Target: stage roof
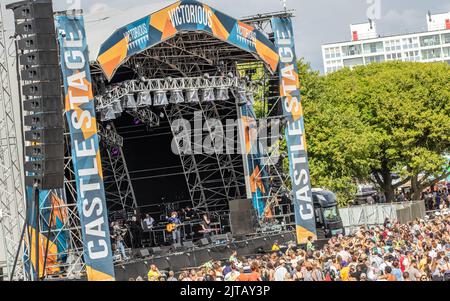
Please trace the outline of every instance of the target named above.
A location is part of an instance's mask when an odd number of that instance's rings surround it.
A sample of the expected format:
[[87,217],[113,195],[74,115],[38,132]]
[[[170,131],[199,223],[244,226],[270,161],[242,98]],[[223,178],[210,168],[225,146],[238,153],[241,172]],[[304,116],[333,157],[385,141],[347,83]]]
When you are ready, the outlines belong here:
[[181,0],[165,8],[116,30],[101,46],[97,61],[107,79],[111,80],[116,72],[128,59],[173,37],[180,33],[205,33],[211,36],[252,54],[255,58],[264,62],[268,69],[275,73],[278,66],[279,58],[274,44],[261,32],[253,27],[195,0]]

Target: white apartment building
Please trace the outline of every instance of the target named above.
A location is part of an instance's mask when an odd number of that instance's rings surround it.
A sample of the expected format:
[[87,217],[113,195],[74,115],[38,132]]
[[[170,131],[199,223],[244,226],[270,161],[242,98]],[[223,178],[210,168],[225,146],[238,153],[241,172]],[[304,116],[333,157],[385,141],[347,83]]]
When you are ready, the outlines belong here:
[[377,34],[376,25],[372,20],[368,23],[350,25],[351,30],[352,40],[348,42],[326,44],[322,46],[322,50],[324,66],[324,73],[329,73],[334,72],[345,67],[350,67],[378,62],[397,60],[402,61],[425,62],[431,62],[442,61],[450,63],[450,12],[442,14],[427,14],[427,19],[428,31],[418,33],[381,37]]

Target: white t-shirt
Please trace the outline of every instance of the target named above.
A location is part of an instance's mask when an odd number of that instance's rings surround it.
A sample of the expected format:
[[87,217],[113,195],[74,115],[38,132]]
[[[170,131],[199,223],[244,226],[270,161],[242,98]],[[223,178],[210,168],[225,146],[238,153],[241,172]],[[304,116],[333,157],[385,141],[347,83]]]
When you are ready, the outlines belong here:
[[285,280],[285,276],[288,272],[286,268],[284,266],[280,266],[275,270],[274,277],[275,281],[283,281]]

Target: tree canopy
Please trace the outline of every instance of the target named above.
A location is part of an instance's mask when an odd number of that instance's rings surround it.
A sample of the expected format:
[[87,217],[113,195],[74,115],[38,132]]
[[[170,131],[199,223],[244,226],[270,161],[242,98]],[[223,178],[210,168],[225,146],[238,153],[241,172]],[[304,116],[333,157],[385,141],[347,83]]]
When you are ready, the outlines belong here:
[[[301,88],[305,117],[305,126],[313,185],[327,187],[339,193],[346,198],[353,198],[356,182],[373,181],[383,189],[388,200],[393,200],[395,189],[410,181],[416,197],[427,186],[431,184],[430,179],[442,179],[448,176],[448,167],[444,154],[450,151],[450,65],[443,63],[428,63],[390,62],[357,67],[353,69],[344,69],[326,76],[320,76],[300,60],[299,64]],[[394,181],[392,174],[400,175],[400,181]]]

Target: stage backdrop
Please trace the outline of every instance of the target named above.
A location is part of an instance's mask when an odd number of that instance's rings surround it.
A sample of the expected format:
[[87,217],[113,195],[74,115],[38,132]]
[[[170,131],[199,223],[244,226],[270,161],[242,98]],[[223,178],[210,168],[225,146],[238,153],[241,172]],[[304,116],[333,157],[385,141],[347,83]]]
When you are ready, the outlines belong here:
[[111,80],[118,68],[132,56],[158,44],[170,38],[183,31],[196,31],[205,32],[221,40],[252,53],[259,58],[275,73],[279,59],[273,44],[265,35],[251,26],[239,21],[212,8],[205,4],[192,0],[181,0],[161,10],[116,30],[111,37],[102,44],[98,58],[98,62],[107,78]]
[[65,93],[65,112],[71,133],[71,151],[76,180],[77,194],[77,206],[81,222],[84,247],[84,259],[86,266],[88,280],[92,281],[109,280],[114,280],[114,273],[108,219],[105,196],[96,119],[86,39],[83,17],[81,15],[71,16],[61,14],[56,17],[56,26],[60,48],[61,66],[64,81]]
[[306,243],[308,236],[316,237],[316,230],[308,160],[307,153],[306,138],[304,128],[303,112],[299,87],[299,79],[297,61],[295,50],[295,42],[293,33],[292,22],[290,18],[272,18],[272,25],[275,35],[275,44],[278,49],[278,53],[280,58],[279,66],[280,80],[280,94],[283,106],[283,111],[287,122],[286,129],[286,135],[289,158],[290,175],[292,183],[292,196],[295,208],[296,230],[298,243]]

